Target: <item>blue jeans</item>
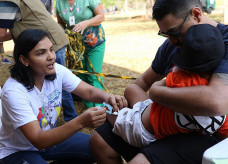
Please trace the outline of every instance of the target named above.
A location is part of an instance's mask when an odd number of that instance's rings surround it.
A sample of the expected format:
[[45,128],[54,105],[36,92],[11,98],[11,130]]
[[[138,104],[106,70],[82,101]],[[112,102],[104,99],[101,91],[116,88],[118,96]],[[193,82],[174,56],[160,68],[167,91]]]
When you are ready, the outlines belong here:
[[95,162],[95,161],[91,153],[89,143],[89,135],[84,133],[78,132],[71,137],[65,141],[57,145],[50,148],[38,151],[20,151],[12,154],[2,159],[3,164],[47,164],[49,163],[45,160],[54,160],[52,164],[90,164]]
[[[62,93],[62,103],[64,118],[64,120],[68,122],[69,121],[76,117],[77,117],[77,115],[76,111],[74,107],[74,104],[73,99],[71,93],[67,92],[63,90]],[[65,47],[64,47],[60,49],[56,52],[56,61],[57,63],[62,65],[65,66]]]

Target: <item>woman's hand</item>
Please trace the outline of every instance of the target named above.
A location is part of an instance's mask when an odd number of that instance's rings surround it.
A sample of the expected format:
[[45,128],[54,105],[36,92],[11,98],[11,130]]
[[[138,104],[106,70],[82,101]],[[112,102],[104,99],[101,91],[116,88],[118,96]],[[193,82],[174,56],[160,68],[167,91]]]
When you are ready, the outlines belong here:
[[105,102],[111,105],[112,106],[114,111],[118,111],[118,109],[121,109],[125,107],[128,107],[128,103],[125,97],[123,96],[115,95],[111,94],[110,93],[108,97],[106,97]]
[[95,128],[103,124],[106,120],[106,107],[102,107],[101,110],[99,110],[95,107],[93,107],[88,109],[80,115],[78,116],[78,120],[79,119],[81,123],[83,128],[86,127],[88,127]]
[[[88,127],[94,128],[99,126],[103,124],[106,120],[106,108],[102,106],[101,110],[97,110],[97,109],[98,108],[94,107],[87,110],[83,113],[77,117],[68,122],[67,122],[61,126],[48,130],[43,131],[40,127],[39,122],[36,120],[28,123],[20,127],[21,132],[22,132],[29,141],[38,149],[45,149],[52,146],[57,144],[65,140],[83,128]],[[54,136],[59,136],[57,137]]]
[[88,25],[87,21],[81,21],[83,22],[79,22],[77,25],[76,23],[73,29],[73,31],[78,32],[79,33],[80,31],[82,35],[85,29]]
[[93,26],[97,26],[103,22],[105,17],[104,15],[104,11],[103,7],[101,3],[99,3],[97,7],[93,10],[94,16],[93,18],[80,22],[77,24],[75,24],[75,28],[74,26],[73,31],[77,32],[81,32],[82,35],[84,31],[87,28],[85,27]]

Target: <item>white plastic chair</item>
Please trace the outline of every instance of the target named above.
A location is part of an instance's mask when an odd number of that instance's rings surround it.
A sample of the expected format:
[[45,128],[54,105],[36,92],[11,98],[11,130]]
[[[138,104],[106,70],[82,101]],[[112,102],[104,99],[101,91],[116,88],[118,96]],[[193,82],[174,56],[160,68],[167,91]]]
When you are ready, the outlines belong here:
[[202,164],[228,164],[228,138],[225,139],[208,149],[204,152],[203,157]]

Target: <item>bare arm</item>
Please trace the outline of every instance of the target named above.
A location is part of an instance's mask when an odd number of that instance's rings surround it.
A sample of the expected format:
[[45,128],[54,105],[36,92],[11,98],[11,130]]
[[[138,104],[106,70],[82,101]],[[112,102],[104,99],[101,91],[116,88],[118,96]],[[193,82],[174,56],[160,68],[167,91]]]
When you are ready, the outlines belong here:
[[94,9],[93,13],[94,11],[95,16],[92,18],[91,19],[80,22],[78,24],[74,25],[76,26],[72,29],[76,32],[81,32],[81,34],[82,34],[86,27],[93,26],[97,26],[103,22],[105,18],[104,16],[104,12],[102,4],[101,3]]
[[9,31],[8,33],[6,28],[0,28],[0,42],[7,41],[12,39],[12,36],[10,32]]
[[[114,110],[117,111],[119,106],[120,110],[122,108],[128,106],[126,99],[122,96],[110,94],[100,89],[94,87],[82,81],[80,83],[73,92],[75,94],[76,94],[85,99],[88,101],[99,103],[105,102],[108,103],[113,106]],[[118,108],[117,106],[118,104]]]
[[152,100],[159,103],[164,106],[179,112],[190,115],[203,115],[208,116],[223,115],[228,113],[228,75],[226,74],[216,73],[212,75],[208,86],[198,86],[179,88],[169,88],[165,86],[164,80],[159,82],[154,83],[150,90],[150,96]]
[[20,127],[20,129],[27,139],[38,149],[42,149],[50,147],[64,141],[84,127],[91,127],[93,128],[103,124],[106,119],[106,109],[104,108],[98,111],[95,107],[87,110],[79,116],[72,120],[59,127],[50,130],[42,131],[39,125],[39,121],[33,121]]

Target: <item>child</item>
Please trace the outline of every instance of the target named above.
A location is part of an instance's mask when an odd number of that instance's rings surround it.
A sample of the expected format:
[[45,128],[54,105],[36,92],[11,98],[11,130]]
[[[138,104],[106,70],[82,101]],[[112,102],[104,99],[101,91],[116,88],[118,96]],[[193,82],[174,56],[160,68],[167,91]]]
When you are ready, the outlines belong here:
[[[225,122],[226,116],[207,117],[205,116],[188,116],[166,108],[155,102],[153,103],[143,91],[143,93],[136,89],[134,96],[139,96],[144,101],[136,103],[133,107],[133,109],[125,108],[119,111],[118,117],[116,119],[109,115],[107,117],[111,124],[115,121],[113,132],[122,137],[125,141],[134,146],[141,147],[149,144],[157,139],[161,139],[170,135],[181,133],[186,133],[198,130],[204,133],[211,134],[215,132],[222,138],[227,136],[226,130],[227,122]],[[189,87],[197,85],[207,85],[211,73],[221,61],[224,55],[224,43],[221,34],[217,28],[207,24],[199,24],[201,25],[196,25],[189,28],[184,39],[184,44],[181,50],[174,56],[173,61],[175,65],[170,73],[167,75],[166,82],[167,87]],[[202,31],[206,31],[206,35],[202,33]],[[130,105],[131,100],[128,100]]]

